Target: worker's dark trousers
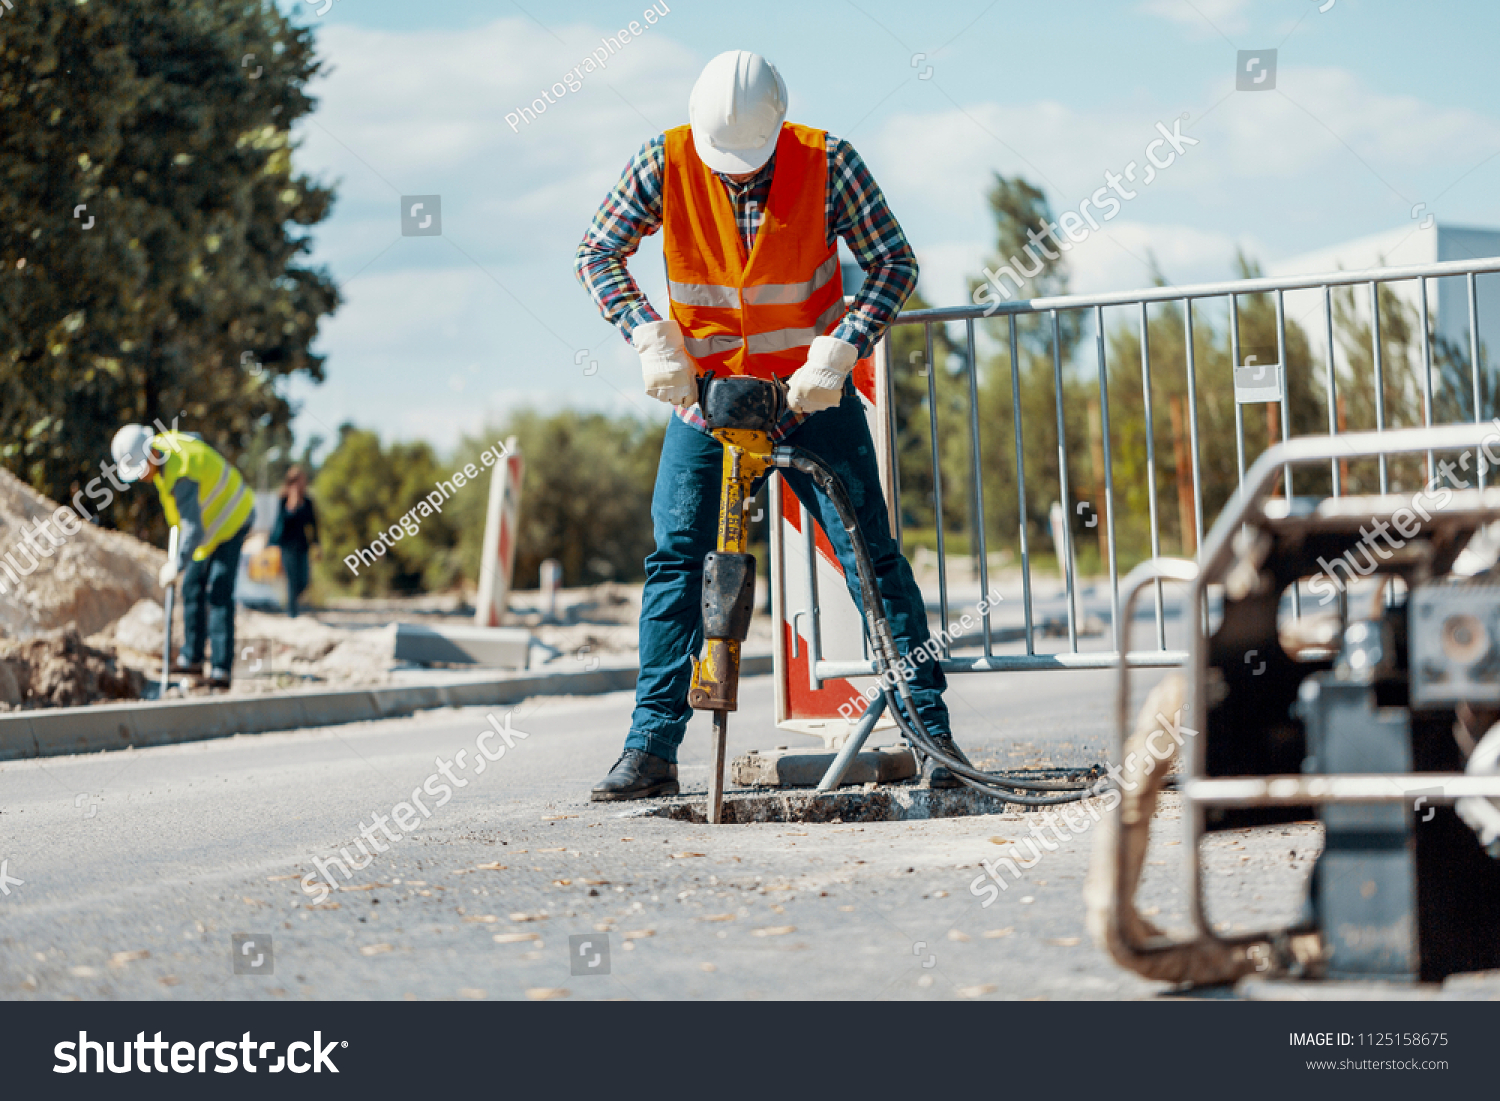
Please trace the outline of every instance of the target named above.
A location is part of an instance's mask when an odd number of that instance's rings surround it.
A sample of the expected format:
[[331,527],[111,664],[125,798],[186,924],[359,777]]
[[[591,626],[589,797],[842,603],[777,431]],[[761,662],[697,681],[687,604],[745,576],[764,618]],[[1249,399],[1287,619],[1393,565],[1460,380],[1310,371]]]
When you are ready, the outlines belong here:
[[184,665],[200,666],[205,657],[205,630],[211,642],[212,670],[227,672],[233,668],[234,646],[234,592],[242,545],[251,525],[248,521],[237,534],[220,545],[205,559],[191,562],[181,575],[181,586],[184,621],[184,645],[179,659]]
[[[656,548],[648,557],[640,623],[640,666],[632,724],[626,745],[675,762],[691,713],[686,700],[691,677],[691,663],[702,645],[701,597],[703,557],[716,546],[723,452],[716,440],[673,416],[666,433],[653,494],[652,511]],[[924,603],[909,566],[890,533],[886,506],[880,491],[875,450],[860,400],[849,383],[840,405],[807,418],[781,442],[804,449],[828,463],[844,483],[853,502],[876,569],[878,583],[899,652],[904,655],[927,643],[929,636]],[[780,471],[787,485],[819,520],[841,562],[850,593],[857,606],[862,606],[851,545],[830,501],[817,490],[810,476],[796,471]],[[942,695],[946,683],[941,669],[930,661],[915,661],[910,690],[925,725],[932,734],[948,734],[951,726]]]
[[281,546],[281,557],[287,585],[287,613],[290,618],[296,618],[299,613],[298,599],[308,586],[310,573],[308,549],[303,545]]

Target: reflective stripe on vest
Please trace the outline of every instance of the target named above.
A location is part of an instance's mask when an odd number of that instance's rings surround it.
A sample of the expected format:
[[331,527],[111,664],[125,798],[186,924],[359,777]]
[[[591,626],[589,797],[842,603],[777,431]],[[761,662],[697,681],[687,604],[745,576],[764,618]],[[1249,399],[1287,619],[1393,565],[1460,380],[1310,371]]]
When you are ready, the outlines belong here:
[[668,280],[669,298],[674,302],[689,306],[701,306],[737,309],[739,305],[739,293],[736,287],[684,283]]
[[691,357],[701,358],[747,346],[750,354],[757,355],[778,352],[810,345],[815,337],[825,334],[844,312],[844,305],[841,299],[828,308],[809,328],[773,330],[769,332],[752,334],[745,340],[730,334],[713,334],[704,338],[685,337],[685,345]]
[[230,502],[223,508],[216,511],[214,522],[206,524],[204,543],[214,548],[221,542],[233,535],[248,517],[249,509],[245,509],[242,515],[241,506],[247,503],[253,508],[253,496],[241,478],[238,490]]
[[[744,302],[755,305],[795,304],[809,298],[839,271],[838,257],[834,255],[829,257],[816,271],[812,279],[797,283],[756,285],[744,288]],[[686,305],[737,309],[740,301],[737,287],[669,281],[668,286],[670,300]]]
[[250,517],[254,504],[253,495],[238,472],[212,448],[202,441],[181,433],[169,432],[152,437],[151,446],[165,457],[156,483],[165,509],[170,503],[169,518],[177,512],[172,492],[178,478],[187,477],[197,482],[200,517],[204,531],[203,539],[192,555],[195,560],[204,560],[222,543],[237,533]]
[[746,373],[759,377],[786,376],[805,363],[807,348],[816,337],[831,332],[844,312],[842,282],[836,249],[828,244],[826,220],[827,168],[826,133],[786,123],[777,141],[776,160],[761,227],[748,255],[724,184],[697,156],[689,126],[666,132],[666,168],[663,187],[664,248],[672,316],[683,328],[686,348],[701,372]]
[[762,284],[745,288],[744,299],[747,304],[758,305],[790,304],[807,300],[840,271],[836,252],[817,268],[812,278],[799,283],[777,284]]

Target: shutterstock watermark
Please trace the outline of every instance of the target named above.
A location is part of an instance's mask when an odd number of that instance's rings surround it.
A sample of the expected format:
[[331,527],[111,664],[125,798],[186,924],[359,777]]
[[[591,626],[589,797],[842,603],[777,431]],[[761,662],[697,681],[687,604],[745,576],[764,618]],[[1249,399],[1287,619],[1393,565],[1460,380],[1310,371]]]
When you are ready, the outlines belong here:
[[[613,35],[601,38],[601,45],[591,51],[590,55],[563,75],[562,80],[554,83],[528,105],[506,114],[505,119],[515,132],[519,132],[521,122],[530,124],[546,111],[549,105],[555,105],[569,92],[579,92],[586,74],[605,69],[610,58],[634,37],[639,37],[645,29],[640,22],[634,20]],[[657,0],[642,14],[647,26],[653,25],[671,11],[663,0]]]
[[[1047,852],[1057,851],[1060,845],[1084,834],[1107,813],[1115,809],[1121,801],[1120,788],[1133,792],[1140,785],[1122,774],[1134,771],[1138,760],[1145,774],[1153,771],[1157,763],[1168,760],[1185,741],[1199,732],[1182,725],[1185,708],[1181,708],[1171,720],[1159,713],[1155,716],[1160,726],[1145,739],[1147,757],[1142,761],[1136,752],[1128,753],[1124,762],[1110,766],[1089,791],[1090,799],[1078,805],[1088,816],[1078,812],[1076,820],[1070,816],[1075,808],[1069,804],[1025,817],[1034,820],[1028,829],[1031,836],[1014,843],[1015,859],[1003,856],[981,862],[984,873],[971,880],[970,892],[985,907],[993,904],[1010,885],[1001,874],[1002,868],[1010,870],[1012,884],[1023,878],[1025,872],[1038,865]],[[1023,842],[1029,848],[1031,856],[1029,861],[1020,853]],[[1057,841],[1050,840],[1045,832],[1049,827]],[[1092,800],[1102,796],[1103,806],[1096,805]],[[1058,825],[1066,826],[1066,837]]]
[[[343,845],[338,856],[312,859],[317,871],[305,874],[300,881],[303,891],[313,899],[312,905],[321,905],[340,885],[331,872],[336,867],[346,882],[352,878],[353,872],[371,866],[376,856],[389,851],[391,845],[382,843],[377,830],[393,844],[412,833],[453,798],[455,788],[465,788],[471,780],[457,774],[468,770],[469,749],[456,752],[453,760],[445,761],[441,756],[435,757],[435,771],[413,790],[409,799],[396,803],[389,814],[371,812],[372,823],[367,826],[362,820],[357,824],[361,838],[352,843],[365,858],[362,863]],[[513,727],[511,713],[507,713],[502,723],[492,712],[485,717],[490,725],[475,736],[472,774],[478,776],[485,772],[489,763],[499,761],[518,740],[530,737],[529,733]],[[424,794],[435,801],[430,808],[423,798]],[[387,822],[394,822],[400,832],[390,830]]]
[[[460,470],[455,471],[449,479],[441,480],[430,493],[383,531],[379,533],[369,546],[344,557],[343,562],[357,577],[361,566],[372,566],[398,542],[406,536],[414,537],[419,533],[422,520],[442,510],[443,504],[469,481],[476,480],[480,472],[474,463],[468,463]],[[489,468],[510,453],[504,444],[498,442],[480,454],[482,466]]]
[[[1321,556],[1317,560],[1322,573],[1308,581],[1309,589],[1320,597],[1319,605],[1327,605],[1356,580],[1366,578],[1422,531],[1422,523],[1432,521],[1432,512],[1446,507],[1455,492],[1445,481],[1460,489],[1471,488],[1470,481],[1457,477],[1457,471],[1469,472],[1474,455],[1473,451],[1464,451],[1456,464],[1446,459],[1437,462],[1435,472],[1422,489],[1413,495],[1410,505],[1396,510],[1389,521],[1376,518],[1371,521],[1368,532],[1364,526],[1359,527],[1360,542],[1331,561]],[[1500,468],[1500,453],[1494,446],[1500,443],[1500,418],[1495,418],[1491,424],[1496,430],[1481,443],[1482,461],[1488,469]],[[1388,549],[1382,549],[1380,541],[1384,542]]]
[[[985,282],[973,290],[973,302],[985,307],[987,317],[1024,286],[1025,281],[1038,275],[1043,269],[1044,259],[1056,259],[1102,227],[1092,211],[1097,210],[1105,221],[1113,220],[1123,208],[1122,203],[1136,197],[1140,192],[1124,185],[1136,182],[1137,161],[1130,161],[1121,173],[1106,170],[1103,185],[1079,203],[1076,210],[1065,210],[1056,220],[1026,231],[1031,242],[1021,250],[1033,262],[1029,270],[1018,254],[996,271],[984,267]],[[1148,143],[1143,153],[1147,165],[1138,185],[1147,187],[1189,147],[1199,144],[1199,140],[1184,134],[1181,128],[1188,115],[1173,119],[1170,130],[1164,122],[1155,123],[1160,136]],[[1047,237],[1061,251],[1053,251],[1046,242]],[[1014,286],[1008,286],[1000,279],[1007,275]],[[1167,146],[1171,147],[1161,157],[1157,154]]]
[[153,1073],[234,1073],[243,1068],[244,1072],[290,1073],[340,1073],[331,1055],[336,1049],[349,1048],[348,1040],[323,1042],[321,1030],[314,1030],[312,1039],[290,1042],[272,1063],[278,1041],[256,1041],[248,1030],[238,1040],[213,1041],[164,1040],[160,1030],[148,1041],[143,1030],[132,1039],[119,1040],[120,1060],[116,1062],[116,1040],[91,1040],[87,1031],[78,1031],[76,1040],[64,1040],[54,1045],[54,1074]]
[[[117,464],[105,459],[100,464],[101,475],[94,478],[72,496],[72,507],[61,505],[49,516],[33,520],[29,530],[22,523],[19,536],[0,557],[0,594],[9,593],[9,585],[21,586],[22,578],[28,577],[39,568],[41,558],[51,558],[55,550],[113,502],[116,490],[124,494],[130,486],[116,478]],[[177,432],[178,419],[174,418],[170,430],[157,418],[153,423],[172,451],[178,450],[175,437],[168,434]],[[164,463],[166,457],[152,448],[148,453],[148,460],[156,467]],[[98,505],[92,513],[82,502],[85,496]]]

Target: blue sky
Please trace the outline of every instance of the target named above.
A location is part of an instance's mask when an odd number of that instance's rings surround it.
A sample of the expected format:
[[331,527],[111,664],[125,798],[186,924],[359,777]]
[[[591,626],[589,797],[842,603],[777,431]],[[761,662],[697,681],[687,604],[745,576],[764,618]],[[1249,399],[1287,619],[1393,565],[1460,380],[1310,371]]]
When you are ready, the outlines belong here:
[[[1475,1],[1424,5],[1383,0],[1164,0],[934,3],[852,2],[730,4],[700,0],[657,0],[669,12],[647,28],[642,0],[516,4],[475,0],[280,0],[296,21],[314,26],[329,72],[313,86],[321,106],[300,128],[299,168],[339,187],[334,215],[316,231],[316,256],[341,281],[346,305],[323,325],[317,349],[329,355],[324,385],[293,384],[302,439],[350,420],[393,438],[425,438],[442,450],[520,405],[664,413],[641,393],[635,357],[599,316],[570,273],[574,249],[597,204],[641,142],[686,118],[687,93],[704,62],[723,49],[755,49],[778,65],[791,91],[790,117],[852,140],[869,163],[920,256],[923,294],[940,305],[962,302],[966,280],[988,257],[992,232],[982,194],[992,171],[1022,175],[1047,191],[1056,211],[1075,206],[1143,152],[1160,122],[1198,140],[1072,254],[1074,290],[1124,290],[1148,284],[1150,254],[1175,284],[1227,278],[1236,246],[1269,264],[1319,247],[1411,224],[1417,202],[1444,223],[1500,227],[1500,98],[1495,95],[1494,44],[1500,40],[1500,5]],[[633,19],[644,29],[533,122],[506,121]],[[442,237],[401,236],[401,196],[441,194]],[[1277,49],[1276,88],[1236,92],[1237,51]],[[662,304],[661,250],[649,241],[633,263],[643,287]]]

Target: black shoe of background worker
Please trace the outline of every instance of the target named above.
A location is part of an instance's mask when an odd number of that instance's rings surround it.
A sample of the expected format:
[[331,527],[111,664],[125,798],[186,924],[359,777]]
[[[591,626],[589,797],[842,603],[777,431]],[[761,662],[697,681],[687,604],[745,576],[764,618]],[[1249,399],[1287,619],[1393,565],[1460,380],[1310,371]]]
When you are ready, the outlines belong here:
[[[918,753],[922,763],[920,782],[921,786],[933,789],[950,789],[962,786],[963,781],[947,767],[931,757]],[[956,744],[950,735],[934,735],[932,740],[936,747],[948,756],[966,765],[973,765]]]
[[607,776],[591,790],[591,801],[621,801],[679,794],[680,789],[677,774],[677,765],[659,757],[634,749],[626,749]]
[[231,670],[215,668],[211,670],[207,684],[210,689],[228,689],[231,684]]

